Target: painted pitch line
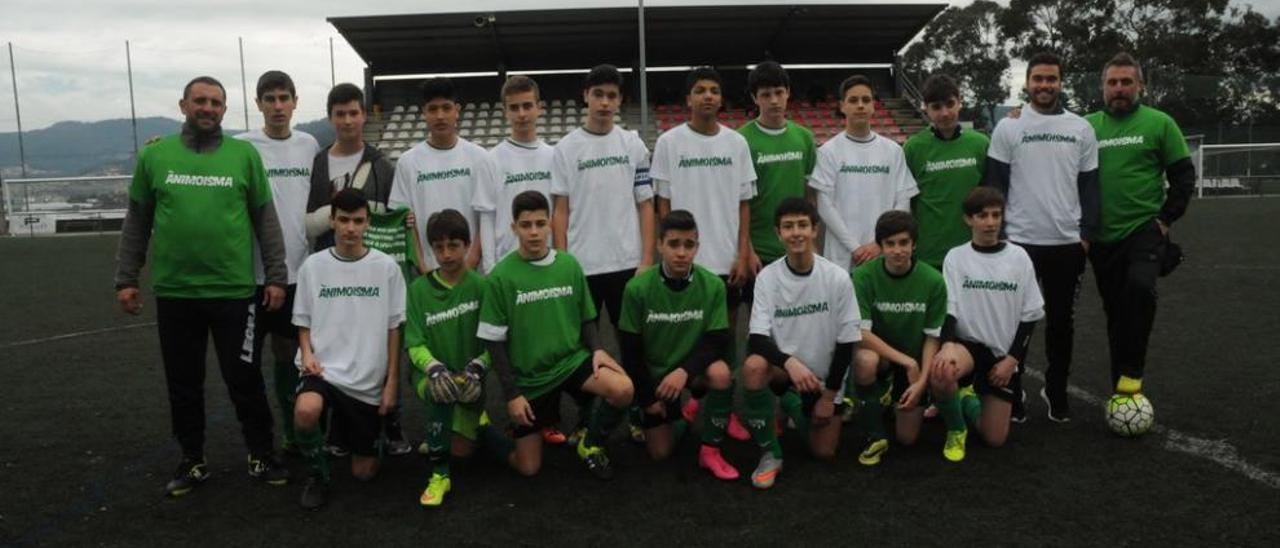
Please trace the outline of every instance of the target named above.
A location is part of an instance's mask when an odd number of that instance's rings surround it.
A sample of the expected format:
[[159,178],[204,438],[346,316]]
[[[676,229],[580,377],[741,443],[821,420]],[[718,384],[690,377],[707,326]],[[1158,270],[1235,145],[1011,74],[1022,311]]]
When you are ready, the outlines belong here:
[[[1172,428],[1163,426],[1158,421],[1152,428],[1152,434],[1164,436],[1164,450],[1184,453],[1197,458],[1207,460],[1231,471],[1238,473],[1255,482],[1274,489],[1280,489],[1280,475],[1263,468],[1244,459],[1236,447],[1225,440],[1214,440],[1193,436]],[[1070,395],[1096,408],[1100,408],[1106,403],[1107,399],[1095,395],[1074,385],[1069,384],[1067,390]],[[1041,382],[1045,380],[1042,372],[1027,367],[1025,373]]]
[[146,322],[91,330],[68,333],[48,337],[18,341],[6,343],[0,343],[0,350],[18,347],[34,345],[49,342],[79,337],[127,330],[145,327],[155,326],[156,322]]

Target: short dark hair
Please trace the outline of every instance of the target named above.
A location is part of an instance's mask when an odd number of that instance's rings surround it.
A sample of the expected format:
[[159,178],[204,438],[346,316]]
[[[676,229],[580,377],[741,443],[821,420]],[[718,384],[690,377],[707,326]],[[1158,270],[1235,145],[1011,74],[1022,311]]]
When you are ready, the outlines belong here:
[[345,104],[354,101],[358,103],[362,111],[364,110],[364,94],[362,90],[354,84],[348,83],[341,83],[333,87],[328,94],[326,104],[326,109],[327,115],[331,116],[333,107],[339,104]]
[[619,70],[615,66],[608,64],[601,64],[592,68],[584,78],[583,82],[582,89],[586,90],[599,85],[614,84],[621,90],[623,86],[623,78]]
[[723,81],[719,73],[713,67],[707,66],[701,66],[695,68],[689,72],[686,78],[684,90],[686,95],[690,94],[699,80],[709,80],[714,82],[723,89]]
[[957,82],[951,76],[941,73],[934,73],[927,78],[923,84],[921,90],[922,99],[926,105],[930,103],[939,102],[945,102],[954,97],[958,100],[961,96]]
[[508,78],[504,83],[500,92],[500,97],[504,104],[507,97],[514,94],[532,91],[536,98],[540,98],[540,91],[538,85],[532,78],[522,75],[516,75]]
[[784,87],[790,89],[790,82],[788,74],[780,64],[774,61],[763,61],[755,66],[749,73],[747,79],[747,87],[749,94],[753,97],[760,88]]
[[363,192],[359,189],[348,187],[336,193],[331,201],[331,218],[335,216],[338,211],[353,213],[363,209],[368,210],[369,203]]
[[1035,66],[1044,65],[1049,65],[1058,67],[1060,77],[1065,76],[1063,69],[1061,57],[1056,54],[1051,52],[1043,51],[1032,55],[1028,61],[1026,71],[1026,77],[1029,78],[1032,70]]
[[550,205],[545,195],[538,191],[534,190],[527,190],[515,196],[512,202],[512,220],[518,219],[521,213],[526,212],[546,211],[550,214]]
[[1130,67],[1134,67],[1139,82],[1143,82],[1144,78],[1141,66],[1133,56],[1127,52],[1119,52],[1110,59],[1104,66],[1102,72],[1103,78],[1105,78],[1106,71],[1113,66]]
[[424,81],[420,87],[421,97],[421,104],[424,105],[432,100],[442,98],[451,101],[456,101],[456,90],[452,80],[446,77],[436,77]]
[[697,231],[697,225],[693,214],[687,210],[677,209],[669,212],[661,221],[659,227],[659,241],[666,237],[667,232],[674,230],[683,231]]
[[211,76],[204,75],[195,77],[184,86],[183,95],[184,100],[188,98],[192,87],[197,84],[204,84],[218,87],[222,91],[224,102],[226,98],[226,92],[225,88],[221,82]]
[[994,187],[984,186],[979,186],[971,190],[962,205],[963,212],[967,216],[972,216],[977,214],[989,207],[998,206],[1003,210],[1006,204],[1005,198],[1002,192]]
[[296,90],[294,82],[288,74],[282,71],[276,70],[269,70],[261,75],[256,86],[256,98],[261,99],[264,93],[278,89],[286,89],[292,97],[296,97]]
[[840,85],[839,92],[839,98],[842,103],[848,91],[852,88],[859,85],[868,87],[871,91],[873,98],[876,94],[876,89],[870,78],[860,74],[855,74],[845,79]]
[[434,213],[429,216],[426,227],[426,237],[429,244],[441,241],[454,240],[461,240],[469,246],[471,242],[469,226],[465,217],[455,209],[444,209]]
[[820,224],[821,220],[819,214],[813,204],[803,198],[792,196],[784,199],[775,210],[774,221],[775,228],[779,227],[784,216],[791,215],[806,215],[814,225]]
[[918,225],[911,213],[900,210],[889,210],[880,215],[875,226],[875,241],[879,244],[890,237],[907,231],[913,243],[918,240]]

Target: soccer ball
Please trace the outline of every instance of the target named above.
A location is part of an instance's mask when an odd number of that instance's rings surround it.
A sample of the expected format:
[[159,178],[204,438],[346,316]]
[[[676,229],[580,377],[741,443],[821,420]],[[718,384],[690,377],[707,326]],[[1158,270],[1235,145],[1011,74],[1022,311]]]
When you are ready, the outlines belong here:
[[1108,426],[1115,434],[1126,437],[1134,437],[1142,435],[1148,432],[1154,424],[1154,410],[1150,401],[1141,394],[1114,394],[1106,405],[1105,413]]

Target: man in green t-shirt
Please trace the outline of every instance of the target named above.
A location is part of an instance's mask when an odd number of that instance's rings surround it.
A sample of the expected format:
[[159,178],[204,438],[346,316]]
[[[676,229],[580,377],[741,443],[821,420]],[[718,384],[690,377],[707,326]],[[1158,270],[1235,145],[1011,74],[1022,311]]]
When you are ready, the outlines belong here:
[[519,250],[504,257],[490,273],[482,302],[477,334],[485,343],[501,385],[517,443],[511,463],[522,475],[535,475],[542,466],[542,428],[559,423],[560,393],[565,392],[578,401],[597,395],[601,400],[594,411],[586,434],[578,441],[577,452],[592,474],[604,480],[612,477],[613,469],[602,443],[624,415],[632,400],[634,387],[621,366],[603,349],[596,330],[596,310],[589,293],[587,279],[577,260],[566,251],[558,251],[550,247],[550,205],[545,195],[535,190],[517,194],[512,203],[513,230],[519,241]]
[[896,438],[901,445],[913,445],[919,435],[927,391],[930,365],[939,347],[939,336],[946,317],[947,298],[945,281],[938,270],[914,257],[918,228],[912,215],[902,211],[892,210],[880,215],[875,228],[875,238],[882,251],[881,256],[859,266],[853,274],[856,297],[860,308],[862,343],[855,355],[854,372],[855,390],[863,406],[859,418],[870,442],[859,457],[859,463],[870,466],[878,464],[889,447],[882,417],[880,378],[892,378],[892,392],[896,407]]
[[636,386],[636,403],[643,411],[642,425],[649,455],[656,460],[667,459],[687,425],[679,407],[680,394],[688,387],[693,397],[702,398],[704,419],[698,464],[720,479],[733,480],[739,477],[738,471],[724,459],[720,452],[732,405],[732,372],[725,358],[731,339],[725,296],[725,284],[720,277],[694,262],[699,245],[698,227],[692,214],[686,210],[673,210],[663,217],[659,229],[660,267],[650,269],[629,281],[624,291],[619,324],[619,335],[625,368]]
[[911,201],[911,210],[920,227],[916,253],[918,260],[938,269],[942,267],[943,258],[950,249],[969,240],[971,231],[964,222],[961,205],[970,190],[978,185],[984,177],[989,138],[975,130],[963,130],[959,125],[960,92],[954,79],[944,74],[933,74],[922,85],[923,108],[932,125],[909,138],[903,149],[908,167],[917,181],[919,192]]
[[262,305],[271,312],[281,307],[288,281],[283,238],[263,163],[251,142],[223,137],[220,124],[226,109],[224,87],[215,79],[204,75],[187,83],[179,105],[186,119],[180,134],[163,138],[140,151],[129,191],[130,204],[122,230],[115,283],[117,300],[125,313],[138,314],[142,306],[138,280],[150,243],[153,254],[151,276],[156,298],[158,331],[168,391],[173,432],[184,454],[166,490],[170,496],[182,496],[209,477],[203,453],[205,437],[204,388],[206,343],[212,332],[215,351],[249,450],[248,475],[278,486],[288,481],[288,470],[273,461],[272,419],[261,371],[255,365],[253,335],[255,280],[252,254],[254,237],[259,242],[265,275]]
[[[1121,52],[1104,65],[1102,80],[1105,109],[1085,116],[1097,133],[1102,201],[1102,228],[1100,241],[1088,253],[1106,313],[1111,363],[1111,379],[1117,393],[1130,394],[1141,392],[1148,343],[1156,311],[1156,281],[1169,250],[1168,235],[1171,225],[1185,213],[1194,189],[1196,175],[1187,144],[1176,122],[1168,114],[1139,103],[1144,83],[1141,69],[1132,56]],[[1047,394],[1053,414],[1066,404],[1065,395]]]
[[483,385],[490,361],[479,339],[473,336],[478,327],[485,280],[466,266],[465,257],[472,244],[466,217],[454,209],[445,209],[431,215],[427,220],[426,235],[438,268],[412,281],[408,290],[405,342],[411,365],[412,387],[425,404],[427,437],[424,443],[432,472],[429,482],[420,498],[420,504],[428,507],[439,506],[451,488],[449,457],[467,458],[474,452],[476,443],[481,437],[506,458],[510,453],[510,442],[495,432],[482,417],[484,412]]

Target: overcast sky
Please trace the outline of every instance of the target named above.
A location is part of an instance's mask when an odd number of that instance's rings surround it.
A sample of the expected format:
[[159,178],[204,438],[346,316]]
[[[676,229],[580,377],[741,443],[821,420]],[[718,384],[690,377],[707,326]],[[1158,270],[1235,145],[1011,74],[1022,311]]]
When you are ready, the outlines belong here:
[[[324,116],[323,99],[330,85],[329,38],[333,38],[337,81],[362,82],[363,62],[324,19],[334,16],[435,12],[635,5],[635,2],[608,0],[563,0],[541,1],[497,0],[378,0],[376,8],[351,7],[359,2],[324,0],[220,0],[216,2],[157,2],[152,0],[5,0],[0,24],[0,43],[12,41],[24,130],[39,129],[64,120],[90,121],[130,117],[125,41],[131,43],[137,115],[180,117],[176,104],[183,84],[194,75],[207,73],[219,78],[228,88],[228,112],[223,125],[234,130],[244,126],[237,36],[244,39],[245,71],[250,95],[258,74],[275,67],[291,73],[299,87],[300,105],[295,120],[307,121]],[[0,50],[0,131],[15,131],[16,123],[7,52]],[[855,0],[831,1],[723,0],[698,4],[862,3]],[[1256,9],[1274,17],[1280,14],[1280,0],[1250,0]],[[691,3],[667,0],[645,2],[653,6]],[[250,125],[257,126],[261,120],[250,104]],[[960,5],[970,0],[951,0]]]

